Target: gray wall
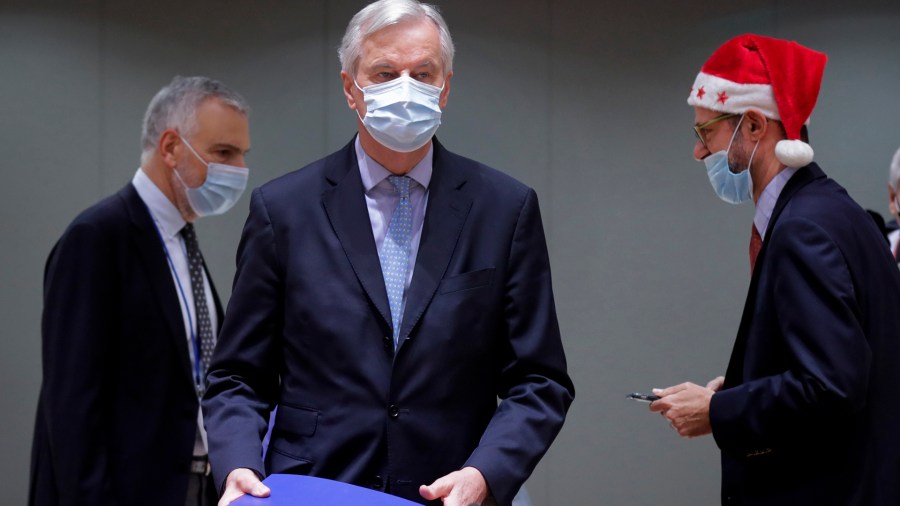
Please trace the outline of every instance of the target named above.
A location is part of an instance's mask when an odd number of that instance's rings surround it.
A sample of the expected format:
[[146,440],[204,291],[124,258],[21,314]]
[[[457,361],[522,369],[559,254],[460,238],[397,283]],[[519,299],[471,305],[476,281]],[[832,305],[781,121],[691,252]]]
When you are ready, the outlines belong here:
[[[886,213],[885,181],[890,157],[900,143],[896,122],[900,114],[900,6],[896,0],[846,2],[837,0],[633,1],[449,0],[441,3],[458,45],[452,94],[439,135],[448,148],[506,171],[538,189],[550,244],[560,321],[578,395],[567,425],[528,484],[535,504],[676,505],[712,504],[718,500],[718,455],[713,439],[680,440],[659,417],[624,399],[624,393],[691,380],[699,383],[724,372],[748,282],[747,242],[753,206],[732,207],[716,200],[701,165],[691,160],[693,113],[684,100],[701,63],[726,38],[748,31],[796,39],[831,56],[811,129],[818,162],[864,206]],[[40,382],[40,321],[42,265],[57,237],[77,212],[127,183],[138,166],[140,121],[149,98],[175,74],[208,74],[240,90],[252,104],[252,187],[337,149],[350,139],[356,124],[341,95],[335,49],[347,21],[364,1],[296,1],[4,1],[0,8],[0,136],[4,181],[0,188],[3,246],[0,250],[0,317],[4,352],[0,356],[0,484],[6,504],[25,504],[34,409]],[[201,221],[198,232],[219,289],[228,298],[236,246],[248,204],[246,196],[228,216]]]

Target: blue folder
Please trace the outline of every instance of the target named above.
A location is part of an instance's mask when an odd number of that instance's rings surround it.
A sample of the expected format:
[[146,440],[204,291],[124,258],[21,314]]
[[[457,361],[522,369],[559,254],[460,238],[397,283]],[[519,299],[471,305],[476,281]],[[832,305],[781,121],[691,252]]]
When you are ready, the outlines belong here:
[[327,479],[299,475],[273,474],[262,480],[271,490],[270,498],[258,498],[246,495],[231,503],[234,506],[389,506],[418,506],[418,504],[407,500],[366,488]]

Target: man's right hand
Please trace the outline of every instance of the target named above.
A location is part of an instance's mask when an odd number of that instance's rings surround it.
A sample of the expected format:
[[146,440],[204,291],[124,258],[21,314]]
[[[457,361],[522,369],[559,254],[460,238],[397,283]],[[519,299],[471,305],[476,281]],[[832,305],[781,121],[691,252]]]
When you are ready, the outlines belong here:
[[270,494],[270,489],[261,482],[255,472],[246,468],[239,468],[230,472],[226,480],[224,492],[217,506],[226,506],[238,498],[246,494],[249,494],[255,497],[268,497]]

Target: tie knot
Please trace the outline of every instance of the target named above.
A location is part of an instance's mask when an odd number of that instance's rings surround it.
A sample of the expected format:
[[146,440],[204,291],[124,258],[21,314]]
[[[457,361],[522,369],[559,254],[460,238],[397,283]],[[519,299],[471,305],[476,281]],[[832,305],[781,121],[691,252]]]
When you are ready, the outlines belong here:
[[198,241],[194,227],[192,223],[187,223],[181,230],[180,232],[185,242],[185,244],[189,252],[194,251],[199,251],[199,246]]
[[411,178],[407,176],[397,176],[393,175],[388,177],[389,182],[395,187],[400,194],[401,199],[405,199],[409,198]]
[[184,227],[182,228],[180,232],[185,239],[191,239],[196,240],[196,234],[192,223],[186,223]]

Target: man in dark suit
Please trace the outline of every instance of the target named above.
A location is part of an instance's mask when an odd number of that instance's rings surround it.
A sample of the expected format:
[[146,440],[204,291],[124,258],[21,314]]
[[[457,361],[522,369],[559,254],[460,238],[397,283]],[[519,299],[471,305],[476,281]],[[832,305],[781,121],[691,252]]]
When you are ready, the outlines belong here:
[[241,97],[217,81],[201,77],[177,77],[151,100],[143,125],[141,166],[126,187],[81,213],[58,240],[46,263],[42,328],[43,378],[34,434],[29,504],[36,506],[91,505],[213,505],[217,498],[209,473],[206,443],[198,404],[222,309],[199,250],[192,223],[198,217],[224,212],[237,200],[247,183],[244,156],[249,148],[248,107]]
[[[502,173],[449,152],[432,137],[451,88],[453,46],[445,22],[433,7],[410,0],[385,0],[368,5],[351,20],[340,51],[344,94],[358,124],[358,134],[343,150],[254,190],[240,247],[234,290],[211,369],[204,404],[214,475],[224,490],[222,505],[245,493],[264,497],[269,491],[258,479],[269,473],[294,473],[328,478],[374,488],[418,502],[459,506],[483,503],[488,497],[507,506],[558,433],[575,392],[567,372],[554,306],[547,250],[535,192]],[[278,409],[264,464],[259,454],[269,410],[277,403]]]
[[900,275],[871,217],[813,162],[805,126],[816,101],[827,57],[793,42],[746,34],[724,44],[701,69],[688,101],[695,109],[696,131],[695,158],[704,161],[717,195],[735,204],[752,198],[756,205],[750,251],[752,276],[742,318],[726,375],[703,387],[688,383],[657,391],[661,398],[650,409],[661,413],[683,437],[694,437],[711,433],[722,452],[722,503],[748,505],[900,505],[900,403],[895,402],[900,385]]

